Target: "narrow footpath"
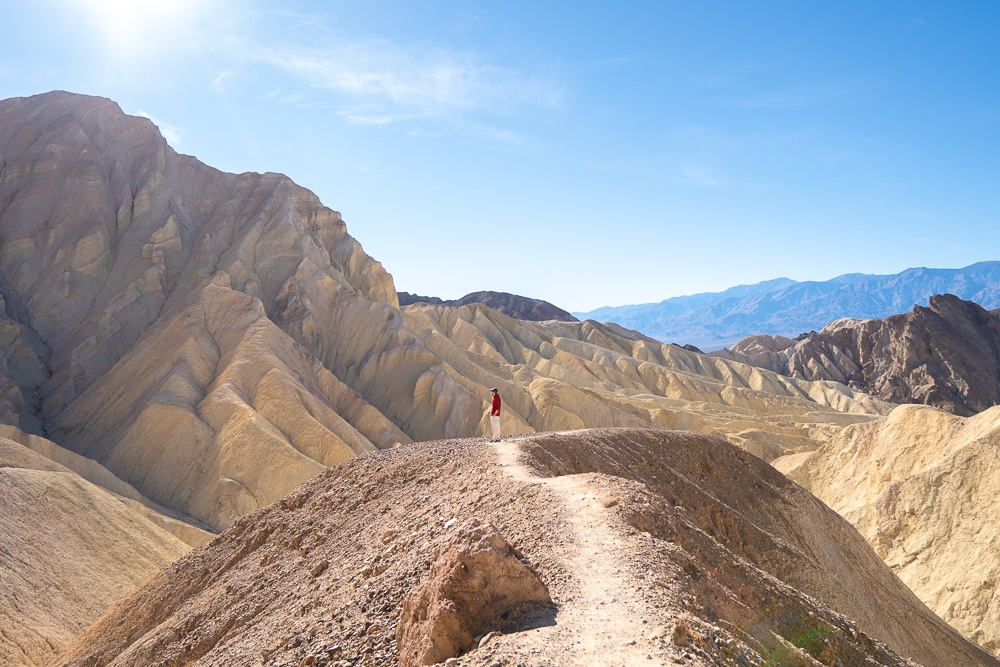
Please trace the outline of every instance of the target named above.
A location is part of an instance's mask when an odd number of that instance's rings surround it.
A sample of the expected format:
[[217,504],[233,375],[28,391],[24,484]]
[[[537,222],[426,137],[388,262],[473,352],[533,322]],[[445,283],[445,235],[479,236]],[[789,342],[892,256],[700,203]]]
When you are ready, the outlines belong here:
[[668,658],[662,649],[662,642],[655,640],[656,629],[650,625],[654,616],[646,607],[646,603],[633,593],[634,582],[630,582],[622,538],[614,529],[611,515],[598,496],[599,475],[581,474],[542,478],[520,463],[520,440],[498,442],[499,463],[517,482],[542,485],[551,491],[555,502],[561,504],[567,525],[567,533],[562,553],[558,554],[565,568],[575,579],[575,591],[570,598],[555,600],[558,607],[555,625],[528,631],[525,641],[548,647],[546,653],[551,654],[553,646],[563,646],[560,664],[601,667],[623,667],[679,664]]

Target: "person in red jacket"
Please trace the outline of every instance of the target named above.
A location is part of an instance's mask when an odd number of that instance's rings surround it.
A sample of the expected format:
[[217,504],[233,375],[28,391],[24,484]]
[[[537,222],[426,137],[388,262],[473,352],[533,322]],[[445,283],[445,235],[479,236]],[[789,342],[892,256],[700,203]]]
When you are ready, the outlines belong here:
[[497,388],[495,387],[490,390],[492,394],[490,413],[490,418],[492,430],[492,441],[499,441],[501,436],[500,418],[501,408],[501,399]]

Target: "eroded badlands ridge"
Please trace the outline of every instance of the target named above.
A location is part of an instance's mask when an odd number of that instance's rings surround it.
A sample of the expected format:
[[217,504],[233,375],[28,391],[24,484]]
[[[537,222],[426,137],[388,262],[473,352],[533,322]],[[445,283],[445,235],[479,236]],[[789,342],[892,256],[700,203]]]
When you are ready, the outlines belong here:
[[1000,599],[997,595],[997,583],[1000,578],[1000,530],[997,519],[997,499],[1000,489],[1000,406],[965,419],[927,406],[899,406],[884,420],[847,429],[816,452],[780,457],[774,464],[850,520],[898,576],[942,618],[995,654],[1000,648]]
[[326,471],[274,505],[239,520],[212,543],[189,554],[118,603],[63,654],[60,665],[392,664],[397,660],[400,610],[404,597],[425,579],[440,545],[449,544],[472,517],[496,527],[541,577],[556,607],[530,606],[496,623],[502,634],[463,655],[457,664],[584,665],[615,655],[620,664],[752,665],[765,660],[784,665],[905,665],[907,657],[924,665],[1000,665],[934,616],[891,573],[846,521],[767,465],[719,438],[688,432],[617,429],[523,436],[496,445],[477,440],[425,443],[366,455]]
[[721,433],[773,455],[820,444],[843,426],[887,412],[890,405],[832,383],[806,382],[630,337],[596,323],[534,324],[508,318],[481,304],[452,308],[419,305],[400,310],[391,276],[348,234],[339,214],[323,206],[314,195],[279,174],[225,174],[172,150],[149,120],[127,116],[111,101],[61,92],[0,102],[0,290],[4,303],[0,332],[8,344],[0,361],[0,415],[5,421],[96,460],[151,499],[219,528],[286,493],[321,470],[360,453],[420,440],[484,433],[486,388],[499,385],[505,400],[505,427],[509,433],[583,427],[661,425]]

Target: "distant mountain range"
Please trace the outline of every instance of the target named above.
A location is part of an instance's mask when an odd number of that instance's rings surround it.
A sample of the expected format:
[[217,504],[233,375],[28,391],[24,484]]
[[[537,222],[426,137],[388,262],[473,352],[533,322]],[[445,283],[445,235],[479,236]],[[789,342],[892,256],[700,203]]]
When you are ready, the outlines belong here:
[[988,309],[1000,308],[1000,262],[980,262],[961,269],[912,268],[893,275],[847,274],[819,282],[811,281],[801,282],[783,278],[731,288],[722,292],[676,297],[656,303],[601,308],[588,312],[573,312],[578,319],[612,322],[643,333],[664,342],[691,344],[708,351],[732,345],[748,336],[762,334],[792,337],[821,328],[831,321],[845,317],[862,318],[885,317],[910,310],[915,305],[926,305],[933,294],[953,294],[965,300],[973,301]]

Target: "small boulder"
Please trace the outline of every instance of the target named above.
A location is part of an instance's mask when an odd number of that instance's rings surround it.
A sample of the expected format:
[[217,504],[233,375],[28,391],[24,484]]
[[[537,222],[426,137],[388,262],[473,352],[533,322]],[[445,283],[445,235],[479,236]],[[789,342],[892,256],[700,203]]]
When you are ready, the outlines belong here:
[[426,578],[408,594],[404,601],[397,633],[397,642],[401,667],[437,664],[457,655],[474,645],[475,639],[529,604],[552,604],[546,588],[535,573],[523,562],[523,556],[512,547],[492,525],[473,519],[463,525],[439,548]]

